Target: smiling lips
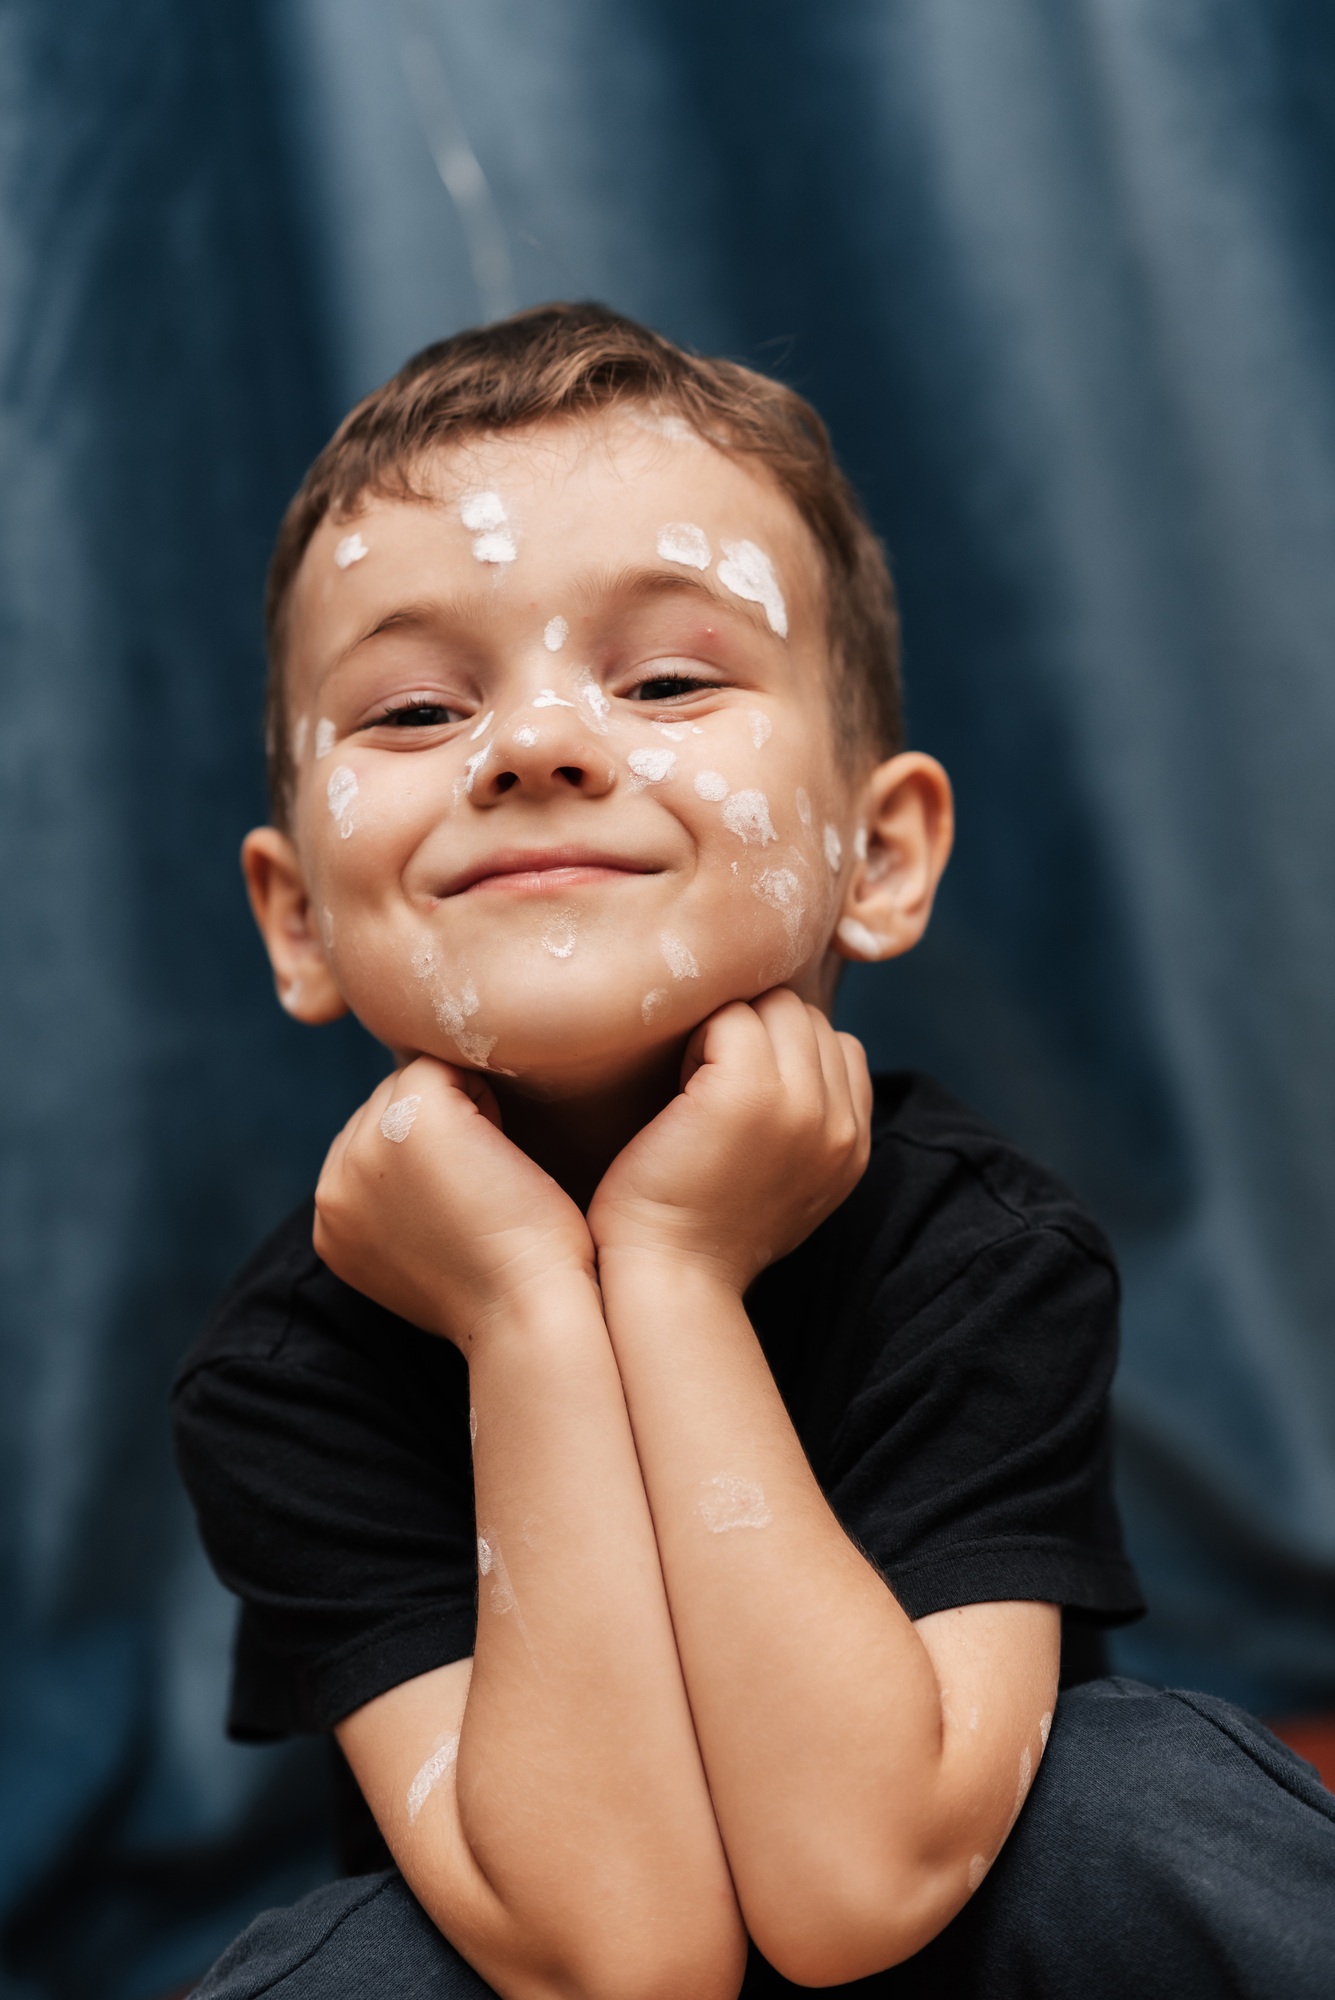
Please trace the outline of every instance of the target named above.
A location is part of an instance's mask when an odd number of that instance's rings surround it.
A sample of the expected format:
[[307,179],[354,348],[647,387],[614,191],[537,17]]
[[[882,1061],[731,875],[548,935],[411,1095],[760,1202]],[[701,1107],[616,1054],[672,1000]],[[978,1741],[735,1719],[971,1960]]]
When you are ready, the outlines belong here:
[[489,891],[515,895],[536,895],[561,893],[580,886],[656,872],[651,864],[581,847],[565,846],[555,848],[506,850],[479,861],[464,872],[443,893],[451,895]]

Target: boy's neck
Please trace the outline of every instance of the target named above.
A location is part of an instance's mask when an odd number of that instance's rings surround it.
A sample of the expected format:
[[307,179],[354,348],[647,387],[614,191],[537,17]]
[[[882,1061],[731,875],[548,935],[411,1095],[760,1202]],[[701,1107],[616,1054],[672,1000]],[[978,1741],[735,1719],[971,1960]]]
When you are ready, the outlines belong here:
[[614,1080],[537,1093],[499,1075],[490,1079],[501,1110],[505,1134],[552,1177],[585,1211],[610,1163],[629,1142],[679,1092],[683,1046],[661,1055],[650,1065]]

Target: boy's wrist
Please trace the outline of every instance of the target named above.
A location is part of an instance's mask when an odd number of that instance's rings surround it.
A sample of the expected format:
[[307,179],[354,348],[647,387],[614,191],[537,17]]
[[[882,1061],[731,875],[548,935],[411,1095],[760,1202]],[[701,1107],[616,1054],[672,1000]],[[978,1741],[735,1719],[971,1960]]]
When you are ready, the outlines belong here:
[[621,1243],[598,1247],[598,1272],[605,1298],[608,1292],[660,1295],[666,1292],[677,1296],[686,1291],[740,1300],[750,1281],[733,1260],[712,1251],[685,1252],[676,1245]]
[[467,1357],[475,1356],[481,1345],[496,1346],[508,1338],[531,1342],[568,1327],[603,1318],[596,1278],[588,1268],[572,1265],[565,1268],[552,1268],[524,1279],[483,1305],[471,1320],[466,1339],[458,1343]]

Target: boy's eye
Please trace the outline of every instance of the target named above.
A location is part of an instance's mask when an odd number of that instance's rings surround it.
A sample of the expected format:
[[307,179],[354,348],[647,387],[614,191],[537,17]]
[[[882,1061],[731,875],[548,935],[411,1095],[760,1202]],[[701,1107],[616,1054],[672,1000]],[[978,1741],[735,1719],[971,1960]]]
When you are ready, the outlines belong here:
[[391,706],[372,719],[365,727],[418,728],[440,727],[457,723],[465,719],[464,712],[441,702],[422,698]]
[[701,677],[682,674],[661,674],[652,677],[638,684],[630,693],[630,700],[656,703],[688,696],[718,685]]

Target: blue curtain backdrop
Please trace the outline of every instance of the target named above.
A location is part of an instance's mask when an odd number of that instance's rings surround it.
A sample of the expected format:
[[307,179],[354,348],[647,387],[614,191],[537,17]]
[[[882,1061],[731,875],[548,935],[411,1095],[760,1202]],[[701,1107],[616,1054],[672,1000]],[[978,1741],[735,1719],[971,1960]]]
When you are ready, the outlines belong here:
[[930,938],[912,961],[848,981],[844,1011],[881,1063],[929,1066],[1072,1180],[1116,1237],[1128,1281],[1119,1412],[1122,1503],[1153,1615],[1117,1641],[1120,1666],[1280,1712],[1335,1707],[1335,672],[1335,15],[1307,0],[861,0],[243,0],[193,7],[156,0],[0,4],[0,629],[3,633],[3,1346],[0,1565],[0,1994],[150,2000],[191,1978],[251,1913],[327,1873],[322,1766],[308,1745],[262,1753],[222,1741],[231,1608],[203,1565],[168,1461],[164,1394],[173,1364],[230,1268],[310,1183],[325,1142],[380,1067],[356,1029],[300,1031],[274,1007],[235,871],[239,836],[260,814],[258,589],[281,504],[340,410],[425,340],[540,297],[598,295],[686,341],[779,371],[817,401],[892,550],[905,610],[913,740],[943,756],[959,785],[960,845]]

